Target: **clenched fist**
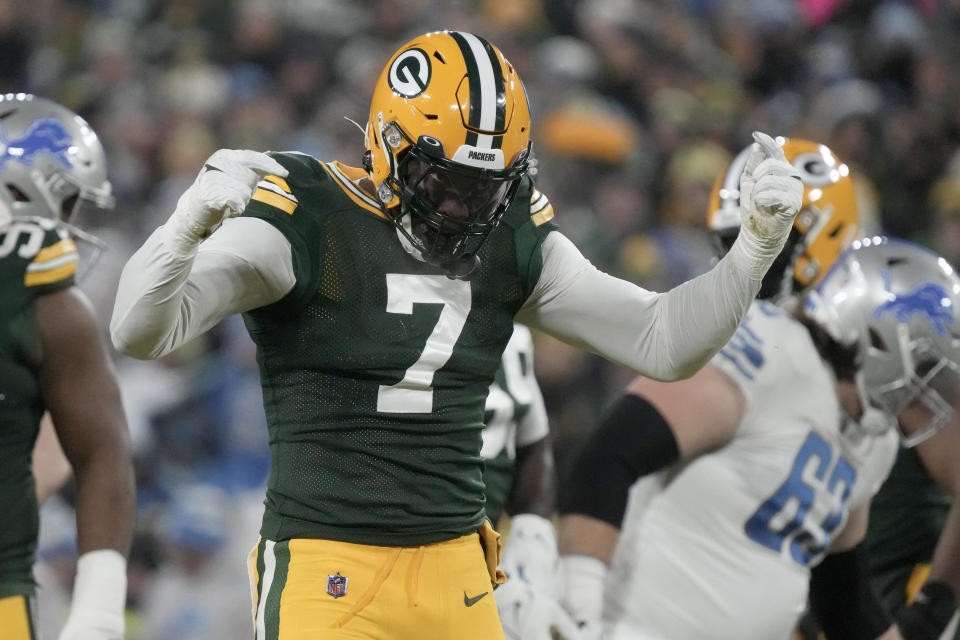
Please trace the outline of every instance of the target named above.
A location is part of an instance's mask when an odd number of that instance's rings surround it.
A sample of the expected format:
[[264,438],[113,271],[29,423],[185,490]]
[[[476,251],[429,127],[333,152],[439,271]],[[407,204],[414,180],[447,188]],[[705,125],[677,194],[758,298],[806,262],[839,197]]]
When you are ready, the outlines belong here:
[[221,149],[215,152],[205,163],[194,183],[181,195],[174,212],[164,227],[166,240],[171,250],[184,255],[192,255],[202,240],[210,235],[227,218],[239,215],[243,212],[259,181],[268,175],[287,176],[287,170],[275,160],[266,154],[250,150]]

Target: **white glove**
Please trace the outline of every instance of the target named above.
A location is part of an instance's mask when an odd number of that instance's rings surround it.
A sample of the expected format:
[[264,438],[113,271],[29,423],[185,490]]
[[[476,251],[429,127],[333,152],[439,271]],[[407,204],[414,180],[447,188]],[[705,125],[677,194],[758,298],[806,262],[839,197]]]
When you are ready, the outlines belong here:
[[164,227],[165,241],[170,249],[181,256],[192,256],[201,242],[220,226],[224,219],[240,215],[244,210],[254,191],[258,182],[267,175],[288,176],[288,171],[274,159],[263,153],[250,150],[220,149],[208,158],[195,181],[181,196],[174,212]]
[[745,260],[741,262],[755,279],[761,279],[769,266],[783,247],[802,203],[804,185],[796,168],[786,161],[783,150],[773,138],[761,132],[753,132],[754,142],[740,178],[740,212],[741,226],[738,242],[734,245]]
[[605,637],[602,623],[597,620],[590,621],[586,620],[577,621],[579,632],[579,640],[604,640]]
[[600,640],[603,636],[602,614],[604,590],[606,585],[607,567],[605,563],[596,557],[579,554],[565,554],[559,558],[559,567],[557,578],[559,593],[558,600],[565,610],[578,625],[581,640]]
[[114,550],[104,549],[85,553],[79,557],[70,613],[58,639],[63,640],[122,640],[124,635],[124,617],[126,594],[126,559]]
[[501,559],[500,567],[509,577],[521,579],[547,595],[555,595],[555,581],[558,564],[558,556],[556,535],[553,524],[546,518],[530,513],[523,513],[511,517],[509,532]]
[[522,580],[508,578],[506,582],[498,587],[494,593],[502,626],[507,640],[581,640],[580,631],[577,624],[554,599],[536,589]]

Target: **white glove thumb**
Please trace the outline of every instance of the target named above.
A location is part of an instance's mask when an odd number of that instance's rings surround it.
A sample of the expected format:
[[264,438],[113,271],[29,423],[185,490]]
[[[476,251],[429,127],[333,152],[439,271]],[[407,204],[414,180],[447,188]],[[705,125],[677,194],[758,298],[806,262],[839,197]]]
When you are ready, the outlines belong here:
[[288,171],[275,160],[266,154],[249,150],[221,149],[214,153],[205,163],[194,182],[179,199],[176,209],[164,227],[165,239],[172,250],[184,256],[193,255],[202,240],[209,236],[224,220],[241,214],[252,196],[258,182],[267,175],[288,176]]
[[773,138],[761,132],[753,132],[754,141],[740,180],[740,208],[741,230],[732,252],[745,270],[755,279],[761,279],[786,242],[795,217],[801,207],[804,187],[799,172],[786,160],[782,149]]

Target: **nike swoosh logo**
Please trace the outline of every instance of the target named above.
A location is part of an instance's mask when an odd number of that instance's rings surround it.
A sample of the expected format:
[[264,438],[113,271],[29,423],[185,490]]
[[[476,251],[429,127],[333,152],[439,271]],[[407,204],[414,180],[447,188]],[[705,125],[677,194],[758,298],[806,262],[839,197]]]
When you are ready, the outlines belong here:
[[464,603],[466,607],[471,607],[488,594],[490,592],[484,592],[476,596],[472,597],[468,597],[464,590]]

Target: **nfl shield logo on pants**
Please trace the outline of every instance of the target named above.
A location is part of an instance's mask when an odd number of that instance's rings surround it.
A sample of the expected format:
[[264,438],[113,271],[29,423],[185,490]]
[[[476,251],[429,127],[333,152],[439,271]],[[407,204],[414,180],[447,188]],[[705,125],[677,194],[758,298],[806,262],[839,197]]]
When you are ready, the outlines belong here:
[[327,593],[334,598],[338,598],[346,595],[348,584],[348,577],[343,576],[338,572],[334,575],[328,575],[327,580]]

